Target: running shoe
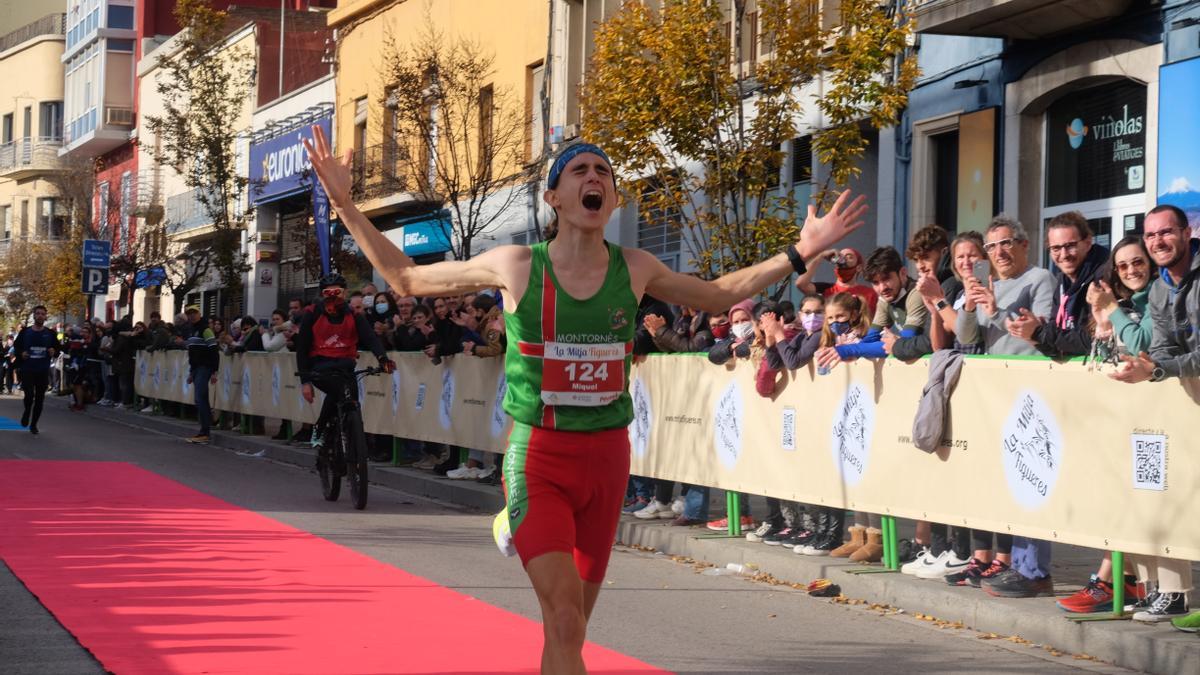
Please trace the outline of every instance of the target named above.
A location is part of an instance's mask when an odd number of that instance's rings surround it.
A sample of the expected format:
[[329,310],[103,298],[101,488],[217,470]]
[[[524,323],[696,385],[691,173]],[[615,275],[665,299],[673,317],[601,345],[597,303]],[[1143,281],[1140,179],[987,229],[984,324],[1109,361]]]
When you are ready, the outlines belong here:
[[1134,621],[1155,623],[1187,616],[1189,612],[1184,593],[1160,592],[1147,610],[1135,613],[1132,618]]
[[976,558],[972,558],[963,569],[957,572],[949,574],[944,577],[946,582],[950,585],[955,586],[968,586],[979,587],[981,578],[985,571],[989,569],[989,564],[981,561]]
[[[722,518],[718,520],[709,521],[706,525],[708,530],[722,532],[728,531],[728,518]],[[754,527],[754,522],[751,516],[743,516],[740,518],[741,530],[748,530]]]
[[926,566],[932,565],[937,558],[931,552],[930,547],[924,546],[915,559],[901,566],[900,570],[902,574],[911,575],[916,575],[917,571]]
[[495,516],[492,526],[492,531],[494,539],[499,551],[506,557],[512,557],[517,553],[511,532],[507,509],[504,509]]
[[961,559],[949,549],[938,556],[932,564],[921,568],[916,573],[917,577],[923,579],[939,579],[951,574],[956,573],[966,568],[969,563],[969,559]]
[[765,521],[754,530],[745,534],[746,541],[755,542],[764,542],[764,538],[778,533],[779,529],[774,524],[769,521]]
[[1200,612],[1194,612],[1185,616],[1172,619],[1172,626],[1178,630],[1191,633],[1195,633],[1200,632]]
[[1111,611],[1114,594],[1112,584],[1099,579],[1098,575],[1092,574],[1086,586],[1068,597],[1058,600],[1056,604],[1060,609],[1072,613],[1093,613]]

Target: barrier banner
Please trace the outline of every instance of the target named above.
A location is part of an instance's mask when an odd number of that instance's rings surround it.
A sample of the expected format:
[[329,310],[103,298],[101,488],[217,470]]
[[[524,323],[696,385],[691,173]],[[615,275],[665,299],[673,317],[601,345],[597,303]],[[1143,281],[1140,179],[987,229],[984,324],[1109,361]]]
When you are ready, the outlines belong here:
[[[753,362],[717,367],[698,355],[655,355],[636,366],[630,378],[635,417],[630,429],[633,474],[792,500],[1021,535],[1102,549],[1200,560],[1200,528],[1189,515],[1200,486],[1200,449],[1192,434],[1200,407],[1200,386],[1188,380],[1125,386],[1079,363],[968,358],[948,406],[943,448],[927,454],[911,444],[913,421],[928,376],[928,359],[912,364],[861,359],[820,377],[810,368],[781,373],[773,399],[756,394]],[[452,356],[436,366],[421,354],[392,353],[398,372],[365,378],[360,393],[367,432],[502,452],[510,421],[500,408],[504,390],[502,360]],[[302,403],[293,354],[223,356],[214,408],[301,421],[314,421],[319,406]],[[190,402],[172,382],[175,362],[186,378],[186,356],[181,352],[140,353],[136,383],[141,395]],[[360,356],[359,366],[375,365],[374,356]]]

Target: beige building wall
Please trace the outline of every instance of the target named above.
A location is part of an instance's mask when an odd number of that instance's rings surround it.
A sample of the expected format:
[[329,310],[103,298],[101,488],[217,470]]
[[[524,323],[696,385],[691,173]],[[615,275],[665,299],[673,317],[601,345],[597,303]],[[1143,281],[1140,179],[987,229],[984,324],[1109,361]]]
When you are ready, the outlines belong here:
[[[137,144],[139,175],[139,207],[146,207],[151,200],[166,210],[169,226],[173,214],[195,212],[196,204],[188,208],[190,188],[186,185],[180,170],[186,171],[190,167],[175,167],[158,163],[154,151],[160,144],[159,138],[148,129],[147,121],[148,117],[164,115],[165,109],[164,102],[158,91],[158,84],[169,74],[159,65],[178,51],[181,37],[186,34],[179,33],[140,61],[137,69],[139,100],[138,98]],[[133,304],[135,320],[145,318],[142,314],[157,309],[168,317],[173,310],[174,297],[168,288],[162,287],[157,307],[145,301],[146,291],[137,290]],[[230,35],[221,53],[245,50],[257,55],[257,34],[252,24]],[[169,245],[182,250],[186,242],[200,240],[212,232],[211,225],[200,225],[168,236]],[[233,128],[248,139],[255,102],[255,92],[251,89],[239,116]],[[243,174],[248,141],[238,141],[237,150],[242,156]],[[208,284],[215,288],[220,282],[215,274],[210,276]],[[144,226],[144,219],[139,219],[138,227]],[[246,208],[244,199],[241,208]]]
[[[386,84],[380,74],[384,58],[383,46],[389,37],[401,46],[414,44],[426,28],[426,16],[447,40],[466,39],[474,41],[494,57],[495,75],[492,85],[496,91],[507,90],[512,101],[529,111],[533,70],[546,59],[548,32],[548,5],[546,0],[442,0],[432,3],[415,0],[392,2],[377,0],[349,0],[329,14],[329,25],[338,29],[336,82],[335,135],[339,152],[362,145],[370,147],[384,142],[382,125]],[[361,102],[364,98],[367,110],[364,140]],[[503,172],[506,167],[495,167],[494,171]]]
[[[0,240],[38,237],[39,200],[58,196],[57,190],[47,178],[58,167],[57,148],[61,141],[61,103],[63,99],[63,84],[61,58],[65,39],[60,35],[41,35],[0,53],[0,82],[5,83],[0,98],[0,125],[11,124],[11,140],[0,137]],[[42,127],[42,103],[59,103],[59,123],[56,129]],[[29,110],[29,130],[25,126],[25,111]],[[59,140],[48,138],[57,135]]]

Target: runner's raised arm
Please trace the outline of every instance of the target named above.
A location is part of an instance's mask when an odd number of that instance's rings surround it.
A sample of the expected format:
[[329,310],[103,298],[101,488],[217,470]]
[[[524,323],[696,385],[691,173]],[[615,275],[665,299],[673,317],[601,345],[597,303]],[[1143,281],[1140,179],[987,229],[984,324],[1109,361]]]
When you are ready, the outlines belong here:
[[522,260],[528,260],[528,251],[523,246],[499,246],[467,261],[447,261],[429,265],[417,265],[380,231],[354,206],[351,196],[352,178],[350,168],[353,149],[348,149],[341,159],[333,155],[328,140],[319,126],[312,126],[313,141],[304,140],[312,166],[327,194],[331,205],[372,264],[400,295],[422,297],[462,293],[497,287],[510,290],[511,276],[507,271]]

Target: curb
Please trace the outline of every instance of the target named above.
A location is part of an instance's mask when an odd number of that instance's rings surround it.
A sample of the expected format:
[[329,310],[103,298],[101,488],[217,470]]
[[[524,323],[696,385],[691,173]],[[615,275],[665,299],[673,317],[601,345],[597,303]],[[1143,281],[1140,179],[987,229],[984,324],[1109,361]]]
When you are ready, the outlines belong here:
[[[642,547],[724,566],[729,563],[754,564],[759,571],[785,581],[806,583],[819,578],[828,578],[841,587],[844,595],[904,609],[908,614],[921,613],[975,630],[1005,637],[1012,635],[1057,649],[1069,660],[1071,654],[1085,654],[1116,665],[1150,673],[1175,674],[1200,672],[1200,638],[1172,629],[1169,624],[1150,625],[1129,621],[1073,622],[1049,599],[1007,599],[990,597],[979,589],[951,587],[940,581],[923,580],[898,573],[868,574],[849,574],[844,571],[862,566],[837,559],[798,555],[785,548],[748,542],[743,538],[730,538],[693,527],[672,527],[662,521],[645,521],[623,516],[616,538],[622,545]],[[1055,590],[1061,595],[1076,590],[1076,586],[1062,585]]]
[[[1009,599],[989,597],[979,589],[951,587],[941,582],[923,580],[897,573],[871,574],[847,574],[860,566],[838,559],[797,555],[784,548],[757,544],[695,528],[673,527],[661,520],[645,521],[624,515],[618,527],[617,543],[700,560],[721,566],[731,563],[754,564],[759,571],[781,580],[806,583],[817,578],[829,578],[841,587],[845,596],[905,609],[908,614],[921,613],[974,630],[1006,637],[1012,635],[1064,652],[1063,660],[1080,653],[1126,668],[1157,674],[1200,673],[1200,639],[1165,625],[1151,625],[1128,621],[1072,622],[1048,599]],[[485,512],[497,512],[504,507],[504,495],[494,487],[443,478],[420,470],[371,464],[370,481],[403,492]],[[294,446],[257,436],[245,436],[235,432],[212,431],[211,446],[239,452],[263,452],[263,457],[312,470],[315,454],[307,446]],[[85,413],[91,417],[179,437],[194,434],[194,422],[132,412],[90,408]],[[1061,584],[1056,587],[1059,596],[1075,591],[1076,585]]]

